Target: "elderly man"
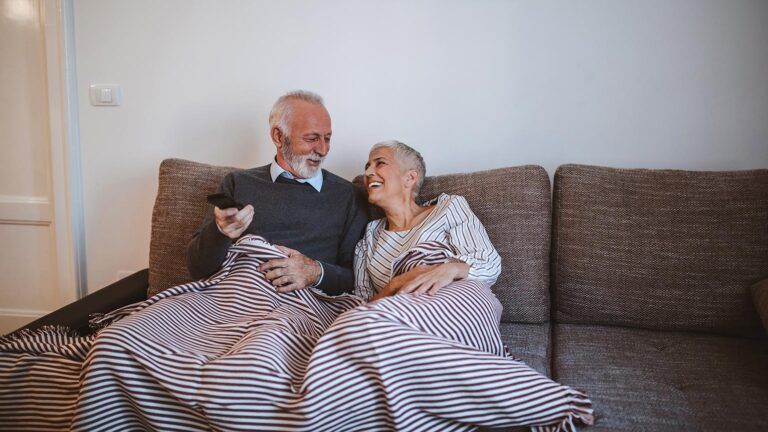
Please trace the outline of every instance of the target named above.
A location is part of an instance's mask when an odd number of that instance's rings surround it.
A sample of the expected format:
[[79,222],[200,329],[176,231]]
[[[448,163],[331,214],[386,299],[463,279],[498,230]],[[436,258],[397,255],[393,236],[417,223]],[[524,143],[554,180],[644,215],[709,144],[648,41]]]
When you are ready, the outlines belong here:
[[355,245],[361,237],[367,220],[363,202],[358,201],[351,183],[321,168],[322,163],[330,150],[331,120],[320,96],[306,91],[293,91],[279,98],[272,108],[269,118],[271,139],[276,147],[276,156],[272,164],[227,174],[218,188],[246,206],[242,209],[214,207],[200,229],[188,244],[187,253],[188,268],[192,277],[201,278],[210,276],[220,267],[233,241],[245,234],[256,234],[277,245],[289,258],[269,260],[259,268],[281,293],[315,286],[328,294],[334,295],[352,291],[353,285],[352,263]]

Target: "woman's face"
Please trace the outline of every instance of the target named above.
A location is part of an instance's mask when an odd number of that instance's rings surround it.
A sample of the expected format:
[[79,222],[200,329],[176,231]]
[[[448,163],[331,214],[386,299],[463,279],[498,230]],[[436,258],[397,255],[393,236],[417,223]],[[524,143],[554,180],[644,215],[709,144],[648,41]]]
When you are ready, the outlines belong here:
[[413,185],[414,171],[403,172],[400,165],[395,157],[394,150],[386,147],[382,147],[374,150],[369,154],[369,159],[365,166],[364,184],[368,193],[368,201],[373,204],[383,207],[387,202],[392,203],[403,202],[403,198],[411,196],[411,192]]

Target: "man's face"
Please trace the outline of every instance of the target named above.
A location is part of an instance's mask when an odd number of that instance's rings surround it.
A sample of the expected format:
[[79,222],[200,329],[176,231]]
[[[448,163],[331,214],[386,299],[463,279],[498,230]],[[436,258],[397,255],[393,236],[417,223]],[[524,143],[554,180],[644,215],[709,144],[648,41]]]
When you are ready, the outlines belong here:
[[330,149],[330,141],[332,133],[330,116],[323,106],[299,100],[291,101],[293,110],[289,125],[288,135],[284,134],[276,144],[278,148],[277,157],[277,162],[295,176],[301,178],[309,178],[316,174]]

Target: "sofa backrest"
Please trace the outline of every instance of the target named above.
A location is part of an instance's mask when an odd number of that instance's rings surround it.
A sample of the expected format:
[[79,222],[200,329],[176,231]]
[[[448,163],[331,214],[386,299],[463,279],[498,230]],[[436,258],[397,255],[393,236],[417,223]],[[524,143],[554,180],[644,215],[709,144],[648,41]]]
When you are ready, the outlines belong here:
[[[551,209],[549,177],[543,168],[536,166],[520,166],[472,173],[427,177],[422,190],[422,197],[431,198],[442,192],[463,195],[485,226],[493,243],[502,257],[502,273],[494,289],[504,307],[503,320],[509,321],[539,323],[549,320],[549,256]],[[215,166],[177,159],[168,159],[161,162],[158,193],[153,212],[149,272],[149,295],[191,280],[186,267],[186,245],[200,226],[209,207],[205,200],[206,195],[215,192],[222,178],[236,168]]]
[[610,324],[662,330],[685,330],[744,335],[759,335],[762,329],[749,295],[749,285],[768,276],[768,170],[721,172],[697,172],[674,170],[619,169],[579,165],[562,165],[556,172],[554,181],[552,267],[554,320],[567,323]]
[[[551,201],[549,176],[542,167],[533,165],[520,166],[468,173],[426,177],[420,195],[420,201],[430,200],[442,193],[461,195],[466,198],[471,208],[483,224],[502,261],[502,272],[493,289],[503,306],[502,321],[509,322],[542,323],[549,320],[549,252],[551,229]],[[375,217],[383,217],[381,211],[372,206],[371,214]],[[355,179],[356,185],[362,181],[362,175]]]
[[215,192],[224,176],[237,168],[216,166],[178,159],[166,159],[160,164],[158,192],[153,210],[149,259],[149,280],[148,297],[166,289],[193,280],[188,272],[186,262],[186,246],[194,234],[200,227],[210,205],[206,202],[206,196]]

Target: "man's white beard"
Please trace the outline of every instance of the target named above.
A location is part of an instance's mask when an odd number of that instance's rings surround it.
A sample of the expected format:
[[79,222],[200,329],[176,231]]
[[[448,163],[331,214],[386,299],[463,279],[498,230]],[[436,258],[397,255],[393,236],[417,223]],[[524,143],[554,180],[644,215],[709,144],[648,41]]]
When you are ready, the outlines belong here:
[[[320,169],[325,157],[321,156],[314,151],[305,155],[295,155],[292,151],[292,146],[289,139],[286,138],[281,150],[283,157],[290,167],[302,178],[310,178],[316,175],[317,171]],[[319,161],[321,164],[316,167],[309,166],[306,161],[310,160]]]

